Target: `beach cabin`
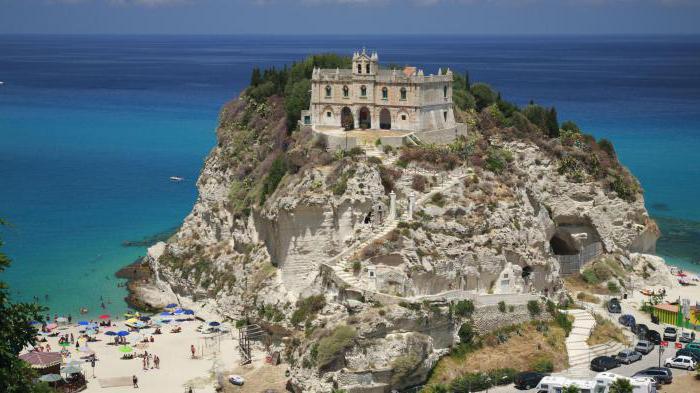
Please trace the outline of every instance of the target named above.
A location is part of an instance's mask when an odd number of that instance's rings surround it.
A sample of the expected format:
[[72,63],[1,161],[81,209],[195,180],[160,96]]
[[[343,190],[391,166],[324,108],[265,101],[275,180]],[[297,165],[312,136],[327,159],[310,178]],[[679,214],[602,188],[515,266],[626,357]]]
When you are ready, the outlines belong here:
[[683,315],[679,305],[667,303],[663,303],[653,306],[652,315],[656,316],[659,322],[689,329],[700,330],[700,308],[697,304],[690,307],[689,315]]
[[651,378],[630,378],[612,373],[607,372],[603,372],[596,375],[595,380],[595,393],[608,393],[609,391],[610,385],[618,379],[628,379],[633,388],[632,393],[656,393],[655,381]]
[[596,375],[595,380],[577,379],[572,379],[562,376],[548,376],[543,378],[537,386],[537,393],[561,393],[565,387],[574,386],[579,388],[580,393],[608,393],[611,385],[614,381],[620,378],[628,379],[633,388],[633,393],[656,393],[655,381],[651,378],[629,378],[612,373],[604,372]]
[[537,387],[537,393],[561,393],[565,387],[574,386],[579,388],[580,393],[595,393],[595,381],[576,379],[572,379],[561,376],[545,376],[540,382]]

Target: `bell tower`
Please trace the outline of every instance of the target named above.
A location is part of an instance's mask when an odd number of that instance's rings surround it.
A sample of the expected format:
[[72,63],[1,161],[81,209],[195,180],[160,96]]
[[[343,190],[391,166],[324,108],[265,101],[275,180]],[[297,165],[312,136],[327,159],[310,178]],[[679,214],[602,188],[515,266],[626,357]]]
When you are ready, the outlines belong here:
[[376,75],[378,70],[378,56],[376,52],[373,52],[371,55],[367,53],[366,49],[364,47],[361,52],[355,52],[353,55],[352,63],[353,74],[358,75]]

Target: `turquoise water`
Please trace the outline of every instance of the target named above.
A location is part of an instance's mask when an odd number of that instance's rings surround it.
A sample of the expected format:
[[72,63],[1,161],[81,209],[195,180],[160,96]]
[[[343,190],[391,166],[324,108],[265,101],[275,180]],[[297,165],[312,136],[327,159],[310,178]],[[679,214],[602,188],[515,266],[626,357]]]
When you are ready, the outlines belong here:
[[[76,314],[80,306],[87,306],[93,315],[100,314],[100,296],[109,300],[108,313],[122,313],[125,293],[112,273],[144,253],[145,249],[121,247],[124,240],[138,240],[178,225],[188,213],[197,195],[194,183],[208,150],[214,145],[214,131],[219,107],[246,86],[252,66],[285,65],[314,52],[350,53],[363,45],[379,51],[381,62],[420,65],[433,72],[445,64],[460,72],[469,69],[472,80],[488,81],[510,99],[525,105],[531,98],[544,105],[556,105],[561,119],[576,119],[586,131],[613,140],[621,158],[643,182],[648,209],[665,231],[657,250],[676,264],[692,270],[700,257],[700,210],[695,202],[700,185],[700,167],[696,161],[700,147],[700,37],[373,37],[163,36],[0,36],[0,120],[0,215],[13,224],[1,232],[14,265],[5,276],[17,298],[30,300],[36,295],[55,312]],[[170,183],[169,176],[186,177],[183,183]]]

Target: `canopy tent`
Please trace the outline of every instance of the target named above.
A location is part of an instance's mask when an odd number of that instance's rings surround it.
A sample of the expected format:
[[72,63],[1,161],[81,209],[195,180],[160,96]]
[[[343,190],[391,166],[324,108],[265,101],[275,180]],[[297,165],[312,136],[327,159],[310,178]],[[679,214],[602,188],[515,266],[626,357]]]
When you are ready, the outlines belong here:
[[82,369],[78,366],[79,367],[73,366],[66,366],[62,368],[61,369],[61,373],[68,374],[76,374],[82,372]]
[[42,369],[58,365],[60,365],[62,361],[62,355],[58,352],[30,352],[25,354],[20,355],[19,358],[28,363],[29,363],[32,368],[37,369]]
[[56,382],[60,380],[62,380],[62,378],[60,375],[56,374],[47,374],[40,377],[39,378],[40,381],[45,382]]

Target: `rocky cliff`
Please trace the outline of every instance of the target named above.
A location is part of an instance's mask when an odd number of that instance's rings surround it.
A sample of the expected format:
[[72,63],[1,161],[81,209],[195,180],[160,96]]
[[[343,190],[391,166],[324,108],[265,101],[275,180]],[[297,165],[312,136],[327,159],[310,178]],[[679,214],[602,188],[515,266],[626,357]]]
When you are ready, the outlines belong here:
[[[265,326],[273,337],[286,336],[286,360],[294,366],[291,387],[297,391],[330,391],[334,386],[368,393],[421,383],[437,359],[459,340],[456,333],[465,317],[454,313],[456,301],[476,305],[476,323],[486,330],[533,317],[525,311],[525,303],[540,296],[561,296],[563,263],[607,257],[630,262],[653,252],[659,230],[646,212],[636,180],[618,163],[612,149],[602,149],[593,139],[574,133],[548,139],[533,126],[505,124],[494,108],[459,113],[460,118],[471,125],[469,135],[446,146],[417,146],[395,149],[373,144],[347,152],[328,152],[322,139],[308,129],[287,132],[284,99],[276,95],[259,102],[243,96],[224,106],[217,131],[217,144],[207,158],[197,184],[199,192],[198,200],[174,237],[151,248],[146,258],[155,276],[155,286],[137,288],[143,301],[157,308],[170,300],[162,292],[199,299],[213,299],[220,313],[237,321],[255,321]],[[496,321],[487,309],[500,300],[516,306],[515,316]],[[627,264],[631,276],[640,262]]]

